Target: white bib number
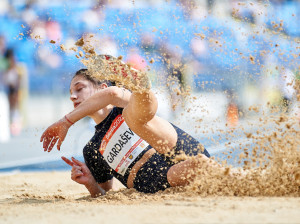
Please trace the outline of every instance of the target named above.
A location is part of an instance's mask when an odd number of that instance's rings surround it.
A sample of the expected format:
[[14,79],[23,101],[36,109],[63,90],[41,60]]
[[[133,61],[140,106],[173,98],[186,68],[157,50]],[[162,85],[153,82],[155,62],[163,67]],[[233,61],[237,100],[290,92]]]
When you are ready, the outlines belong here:
[[109,165],[113,169],[119,174],[124,175],[126,171],[130,165],[137,157],[149,144],[137,135],[129,128],[124,119],[122,115],[118,115],[114,120],[111,125],[108,131],[104,137],[101,143],[100,148],[100,152],[103,156],[105,160]]

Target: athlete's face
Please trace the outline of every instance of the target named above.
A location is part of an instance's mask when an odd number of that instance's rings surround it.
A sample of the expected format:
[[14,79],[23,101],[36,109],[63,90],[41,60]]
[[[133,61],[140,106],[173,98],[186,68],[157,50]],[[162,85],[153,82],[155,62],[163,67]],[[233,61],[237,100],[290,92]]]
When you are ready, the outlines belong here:
[[94,94],[98,91],[98,88],[91,82],[80,75],[74,77],[70,85],[70,98],[73,103],[75,109],[80,103],[81,103],[88,98]]

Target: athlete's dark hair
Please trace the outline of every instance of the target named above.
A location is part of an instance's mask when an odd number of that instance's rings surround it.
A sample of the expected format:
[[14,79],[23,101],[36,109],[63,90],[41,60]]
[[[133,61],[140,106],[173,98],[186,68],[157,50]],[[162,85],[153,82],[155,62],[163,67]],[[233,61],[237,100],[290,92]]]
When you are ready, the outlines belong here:
[[93,85],[97,86],[103,83],[107,84],[107,86],[114,86],[115,84],[116,83],[107,80],[103,80],[101,81],[95,78],[94,78],[89,74],[88,69],[81,69],[77,71],[73,77],[72,80],[76,77],[79,76],[83,76],[86,80],[90,81]]

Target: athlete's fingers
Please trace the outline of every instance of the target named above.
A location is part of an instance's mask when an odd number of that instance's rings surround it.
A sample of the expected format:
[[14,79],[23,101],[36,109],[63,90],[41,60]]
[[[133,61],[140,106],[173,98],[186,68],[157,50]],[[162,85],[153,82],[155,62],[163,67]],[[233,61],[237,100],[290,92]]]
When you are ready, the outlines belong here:
[[41,143],[45,138],[49,138],[51,135],[50,130],[49,132],[48,127],[43,133],[40,139]]
[[48,149],[48,152],[50,152],[58,140],[58,138],[54,138],[51,142]]
[[79,171],[75,173],[74,176],[76,178],[83,176],[85,175],[80,171]]
[[73,164],[72,169],[71,171],[72,175],[78,173],[82,173],[83,174],[81,167],[76,165],[74,165]]
[[72,172],[71,175],[71,179],[75,181],[76,181],[77,178],[85,175],[80,171],[75,171],[77,172]]
[[81,170],[81,167],[75,164],[72,166],[72,171]]
[[44,152],[47,151],[46,143],[45,142],[46,140],[44,138],[43,142],[43,146]]
[[43,143],[44,152],[45,151],[47,151],[49,145],[52,139],[53,138],[45,137]]
[[72,172],[72,175],[75,176],[83,176],[83,174],[81,170],[76,170]]
[[84,175],[82,171],[80,166],[74,165],[72,167],[71,173],[74,178],[75,178],[79,176],[83,176]]
[[72,161],[63,156],[61,157],[64,162],[71,166],[75,165],[74,164]]
[[85,166],[85,163],[82,162],[78,160],[73,157],[72,156],[72,161],[76,164],[80,166]]
[[42,142],[46,134],[47,130],[45,131],[44,131],[40,139],[40,142]]
[[52,150],[54,146],[58,140],[58,138],[56,137],[52,138],[51,137],[51,142],[48,143],[48,151],[47,149],[48,152],[52,151]]
[[47,145],[47,138],[43,138],[43,145],[44,151],[46,151]]
[[57,148],[60,152],[60,148],[63,141],[59,138],[57,145]]

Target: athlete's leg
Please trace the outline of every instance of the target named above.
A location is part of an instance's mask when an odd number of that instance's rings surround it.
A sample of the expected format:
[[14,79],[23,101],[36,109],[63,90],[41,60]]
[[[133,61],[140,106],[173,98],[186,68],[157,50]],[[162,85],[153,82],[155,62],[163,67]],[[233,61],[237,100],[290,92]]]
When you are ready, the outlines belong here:
[[195,179],[196,175],[210,175],[208,176],[225,173],[225,168],[213,160],[209,158],[202,154],[198,155],[190,158],[184,161],[178,163],[172,166],[169,170],[167,174],[167,177],[168,181],[172,187],[179,186],[184,186],[190,183]]
[[184,161],[178,163],[174,165],[168,170],[167,177],[169,183],[172,187],[179,186],[184,186],[190,183],[194,180],[197,175],[207,175],[211,177],[217,177],[215,178],[224,177],[225,174],[229,178],[238,179],[246,177],[249,172],[236,168],[232,168],[230,169],[225,167],[213,160],[207,157],[203,154],[198,154],[198,155],[190,158]]
[[124,108],[123,112],[123,116],[126,122],[131,129],[143,139],[146,141],[160,153],[166,153],[170,151],[176,145],[177,139],[177,135],[176,131],[172,125],[167,121],[155,115],[157,110],[157,100],[153,92],[151,90],[143,93],[137,92],[133,92],[130,99],[128,105]]

